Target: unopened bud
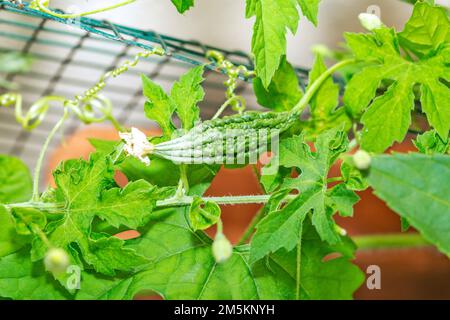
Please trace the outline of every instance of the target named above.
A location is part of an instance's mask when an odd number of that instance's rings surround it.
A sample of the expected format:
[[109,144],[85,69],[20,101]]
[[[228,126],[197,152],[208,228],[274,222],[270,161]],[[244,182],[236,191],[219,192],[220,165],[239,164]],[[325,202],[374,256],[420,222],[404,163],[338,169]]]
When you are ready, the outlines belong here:
[[377,15],[368,13],[361,13],[358,17],[362,26],[369,31],[373,31],[374,30],[382,27],[383,25],[382,21],[380,19]]
[[59,248],[53,248],[48,250],[45,256],[44,261],[45,266],[46,270],[55,273],[60,273],[65,272],[70,263],[70,259],[68,255],[63,249]]
[[221,233],[217,234],[214,241],[212,245],[212,252],[215,259],[217,263],[222,263],[226,261],[230,258],[232,254],[233,248],[229,240]]
[[353,156],[353,161],[356,168],[360,170],[365,170],[369,169],[372,160],[370,154],[363,150],[358,150]]
[[335,225],[335,229],[338,234],[342,236],[346,236],[347,235],[347,231],[343,228],[337,225]]

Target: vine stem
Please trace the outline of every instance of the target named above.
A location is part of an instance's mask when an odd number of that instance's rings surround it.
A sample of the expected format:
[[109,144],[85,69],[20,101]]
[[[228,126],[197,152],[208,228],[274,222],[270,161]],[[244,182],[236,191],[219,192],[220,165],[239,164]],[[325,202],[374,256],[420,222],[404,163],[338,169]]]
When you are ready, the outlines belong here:
[[300,300],[301,288],[301,266],[302,246],[302,240],[301,242],[303,230],[303,224],[300,228],[299,236],[297,246],[297,254],[296,273],[296,300]]
[[50,1],[46,0],[37,0],[35,3],[41,11],[58,18],[65,19],[70,19],[85,16],[103,12],[108,11],[134,2],[137,0],[128,0],[106,7],[89,11],[80,13],[70,14],[61,14],[47,8],[48,2]]
[[[39,227],[32,223],[26,220],[24,216],[19,212],[21,211],[15,211],[14,213],[18,218],[22,220],[24,224],[28,227],[29,230],[40,238],[47,247],[47,248],[51,248],[52,246],[49,240],[44,232]],[[12,214],[10,210],[10,214]]]
[[[398,234],[384,234],[357,236],[351,237],[357,246],[359,250],[393,249],[400,248],[412,248],[433,246],[419,234],[413,234],[409,233],[405,234],[400,233]],[[270,197],[256,196],[239,196],[237,197],[204,197],[204,201],[215,201],[220,204],[251,203],[265,203]],[[56,209],[60,214],[64,207],[64,203],[55,204],[35,202],[23,202],[25,203],[9,204],[5,205],[6,209],[21,208],[32,208],[48,210]],[[157,204],[158,207],[191,205],[192,197],[185,196],[179,199],[176,198],[158,201]],[[264,217],[263,210],[261,210],[251,223],[255,225]],[[248,235],[242,238],[238,245],[244,244],[252,234],[252,228],[247,228]],[[288,195],[285,199],[286,200],[296,195]]]
[[68,116],[68,110],[64,107],[64,113],[62,117],[56,124],[49,134],[41,150],[34,172],[33,191],[32,195],[31,202],[35,202],[39,201],[39,182],[41,171],[42,165],[46,152],[51,141],[54,136],[57,132],[62,126]]
[[295,105],[291,111],[293,113],[301,113],[305,109],[309,102],[320,88],[325,80],[329,77],[336,71],[341,68],[356,61],[353,59],[347,59],[335,64],[320,75],[311,85],[299,102]]
[[212,118],[212,120],[213,120],[219,117],[227,107],[234,99],[235,98],[230,98],[226,100],[221,106],[216,113]]
[[242,236],[238,243],[238,245],[244,245],[250,238],[251,237],[256,226],[264,217],[265,216],[265,212],[264,208],[265,207],[261,208],[253,218],[250,223],[246,230]]
[[[271,195],[246,195],[244,196],[235,196],[213,197],[201,197],[205,201],[210,201],[215,202],[222,205],[243,204],[261,204],[265,203],[270,199]],[[157,201],[157,207],[183,206],[187,206],[191,204],[193,200],[193,197],[187,196],[181,197],[176,197],[168,199]],[[298,195],[289,195],[283,200],[288,201],[294,199]]]
[[385,249],[403,248],[412,247],[421,247],[428,246],[432,245],[419,234],[412,234],[408,233],[406,234],[382,234],[372,235],[356,236],[352,237],[352,239],[358,247],[358,250]]

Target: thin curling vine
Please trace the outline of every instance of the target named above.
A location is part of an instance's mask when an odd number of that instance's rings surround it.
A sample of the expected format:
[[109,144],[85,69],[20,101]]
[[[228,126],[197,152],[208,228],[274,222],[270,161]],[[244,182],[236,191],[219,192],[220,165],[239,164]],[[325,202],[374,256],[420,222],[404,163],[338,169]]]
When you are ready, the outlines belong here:
[[115,9],[132,3],[137,0],[130,0],[122,1],[112,5],[97,9],[79,13],[75,13],[67,14],[57,12],[53,10],[49,9],[50,4],[50,0],[31,0],[29,7],[33,9],[38,10],[55,17],[63,19],[72,19],[76,18],[95,14]]
[[[110,77],[115,78],[131,68],[136,66],[142,58],[147,58],[154,54],[160,56],[164,54],[164,50],[159,48],[138,53],[135,57],[133,61],[125,61],[122,66],[115,69],[104,74],[96,84],[81,95],[77,95],[72,100],[59,96],[50,96],[42,97],[31,106],[24,115],[22,97],[19,93],[7,93],[0,96],[0,105],[5,107],[14,106],[16,121],[22,125],[22,127],[28,130],[32,130],[41,124],[47,113],[49,108],[55,103],[68,110],[77,116],[79,120],[86,124],[97,123],[106,121],[110,121],[117,130],[122,130],[122,127],[112,115],[112,105],[110,100],[100,94],[101,90],[106,86],[106,82]],[[103,116],[97,117],[95,113],[97,111]]]
[[[284,55],[285,28],[296,28],[297,2],[313,22],[318,2],[280,0],[275,1],[247,1],[248,16],[256,15],[253,51],[270,53],[256,57],[256,73],[228,63],[219,53],[209,53],[209,58],[228,75],[226,101],[213,119],[201,120],[199,106],[205,95],[203,88],[205,65],[196,66],[179,77],[168,93],[151,79],[142,75],[145,117],[161,126],[161,135],[149,137],[137,128],[128,129],[116,124],[121,140],[115,141],[91,140],[95,150],[89,158],[63,161],[53,172],[54,186],[40,193],[38,189],[39,174],[46,147],[54,134],[64,122],[64,117],[51,132],[40,155],[33,180],[25,165],[14,157],[0,155],[0,298],[25,299],[131,299],[141,292],[156,292],[166,299],[349,299],[364,282],[364,274],[354,262],[356,250],[435,247],[445,255],[450,256],[449,168],[450,84],[448,34],[443,32],[427,39],[428,30],[450,30],[450,24],[445,9],[419,1],[403,31],[397,32],[372,15],[359,16],[368,33],[345,35],[350,52],[329,69],[322,56],[317,54],[305,89],[300,85],[295,70]],[[335,217],[351,218],[356,204],[370,185],[374,193],[400,216],[403,230],[413,227],[416,233],[382,235],[350,236]],[[270,152],[270,161],[254,167],[263,194],[204,196],[222,167],[232,170],[243,165],[262,162],[258,155]],[[236,246],[227,238],[229,226],[222,205],[262,204]],[[97,85],[71,100],[61,100],[66,114],[88,112],[83,106],[98,100],[108,77],[118,76],[138,62],[134,60],[103,76]],[[404,154],[384,152],[395,141],[402,140],[417,113],[427,119],[428,131],[413,139],[418,151]],[[239,76],[251,76],[257,102],[268,110],[263,112],[244,110],[245,104],[235,91]],[[32,127],[42,114],[21,115],[23,124]],[[124,240],[118,235],[127,230],[139,231],[134,239]],[[127,179],[126,185],[120,187],[115,180],[115,172],[121,172]],[[184,11],[194,3],[176,1],[177,8]],[[221,117],[228,105],[234,106],[234,114]],[[292,19],[280,20],[280,12],[292,14]],[[18,102],[5,95],[4,102],[10,106]],[[215,236],[211,237],[205,231],[216,226]],[[263,36],[269,31],[275,32],[275,39]],[[345,80],[335,81],[345,71]],[[419,87],[421,95],[412,90]]]
[[255,76],[255,71],[249,71],[246,67],[242,65],[236,66],[231,62],[225,59],[223,55],[217,51],[211,50],[207,52],[206,57],[214,62],[217,68],[226,74],[229,78],[223,83],[226,87],[226,97],[227,99],[218,110],[212,119],[218,118],[228,106],[231,106],[233,110],[242,113],[246,108],[246,101],[242,96],[236,95],[235,91],[237,86],[237,81],[240,75],[247,79]]

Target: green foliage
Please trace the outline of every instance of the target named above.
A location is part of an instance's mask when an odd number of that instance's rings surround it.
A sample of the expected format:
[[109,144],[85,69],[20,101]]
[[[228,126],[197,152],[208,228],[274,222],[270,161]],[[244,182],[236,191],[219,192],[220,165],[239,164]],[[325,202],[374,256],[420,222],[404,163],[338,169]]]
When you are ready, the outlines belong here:
[[171,96],[176,106],[176,111],[182,123],[183,128],[187,130],[191,129],[199,118],[199,109],[196,105],[204,99],[204,92],[201,84],[203,81],[203,66],[199,66],[192,69],[180,78],[179,82],[175,82],[171,92]]
[[[414,97],[413,88],[418,85],[421,91],[420,99],[423,110],[426,114],[429,122],[436,130],[441,137],[447,137],[450,127],[450,90],[443,80],[450,81],[450,76],[447,65],[450,60],[450,47],[447,36],[433,37],[433,46],[420,49],[427,55],[422,55],[418,61],[413,61],[408,57],[402,57],[399,45],[399,37],[394,30],[385,27],[374,30],[373,34],[347,34],[346,39],[356,58],[367,63],[366,67],[354,76],[347,86],[344,98],[344,102],[349,112],[357,119],[362,113],[361,122],[365,125],[362,134],[362,147],[367,151],[382,152],[396,141],[402,141],[406,134],[411,122],[411,111],[414,107]],[[439,15],[439,19],[426,19],[424,28],[432,30],[443,28],[440,24],[445,24],[447,31],[450,25],[447,16],[441,17],[442,12],[427,4],[418,4],[415,9],[424,11],[431,16]],[[388,80],[388,89],[382,94],[377,96],[376,94],[382,83]],[[409,50],[418,49],[417,44],[407,44],[403,41],[404,49]],[[412,16],[409,25],[415,25],[416,16]],[[409,31],[403,34],[403,39],[410,39]]]
[[254,26],[252,42],[252,51],[255,57],[256,71],[258,76],[261,80],[263,87],[268,88],[271,81],[284,55],[286,54],[286,32],[288,28],[294,35],[297,29],[299,20],[298,6],[299,4],[304,15],[311,21],[316,24],[318,8],[320,0],[309,1],[301,0],[246,0],[246,18],[256,16],[256,20]]
[[[148,220],[157,199],[155,187],[142,180],[129,183],[124,189],[116,188],[113,177],[114,173],[111,159],[100,154],[92,154],[89,161],[79,160],[70,160],[62,163],[54,172],[54,177],[57,187],[55,191],[55,200],[59,203],[64,203],[64,209],[60,219],[49,224],[46,229],[49,241],[55,246],[64,249],[72,254],[72,262],[81,266],[79,254],[74,248],[75,243],[79,249],[84,261],[98,272],[108,275],[114,275],[116,270],[129,271],[147,262],[144,258],[132,250],[124,247],[124,241],[108,235],[92,233],[91,228],[94,217],[106,220],[111,226],[117,227],[123,225],[132,228],[145,224]],[[34,260],[43,258],[45,244],[36,239],[34,251]]]
[[399,39],[402,46],[408,49],[419,57],[425,56],[438,49],[441,44],[446,42],[450,42],[450,26],[447,14],[444,8],[436,6],[432,6],[428,4],[419,2],[414,7],[413,14],[405,26],[404,30],[399,33]]
[[337,210],[342,215],[347,216],[352,214],[351,206],[359,199],[353,192],[348,190],[344,186],[339,185],[327,191],[327,180],[328,170],[339,154],[345,151],[347,146],[347,141],[343,132],[333,128],[319,136],[315,143],[315,153],[310,148],[305,142],[302,136],[296,136],[283,140],[280,144],[280,152],[279,159],[280,165],[289,168],[294,167],[300,169],[302,174],[297,178],[286,177],[281,184],[280,189],[294,189],[300,192],[298,196],[284,207],[269,213],[257,226],[251,249],[251,261],[257,261],[265,256],[282,248],[291,251],[296,245],[302,232],[303,222],[310,212],[312,212],[312,222],[322,240],[332,244],[339,242],[340,237],[336,230],[332,216]]
[[389,156],[383,155],[374,157],[368,178],[369,184],[375,189],[375,194],[386,202],[391,208],[408,221],[410,225],[419,230],[426,239],[434,244],[445,254],[450,255],[450,184],[450,157],[442,155],[426,155],[410,153],[405,155],[397,154]]
[[192,7],[194,6],[194,0],[171,0],[174,5],[177,9],[179,13],[183,13],[188,10]]
[[298,102],[303,94],[299,86],[297,75],[294,69],[286,59],[286,56],[281,59],[280,65],[276,71],[267,89],[264,86],[260,78],[255,78],[253,81],[253,88],[259,104],[275,111],[290,111]]
[[4,155],[0,155],[0,203],[6,204],[16,202],[20,202],[28,200],[31,196],[32,188],[32,180],[28,169],[25,164],[18,159],[14,157]]
[[438,153],[445,154],[449,149],[449,145],[450,143],[448,138],[444,140],[439,136],[435,130],[431,130],[419,135],[418,135],[414,143],[419,152],[426,154],[431,154]]
[[160,86],[145,76],[142,76],[143,88],[144,95],[148,99],[144,107],[145,114],[148,118],[157,122],[160,126],[166,139],[170,138],[176,127],[172,124],[172,117],[175,110],[179,117],[185,130],[190,130],[199,119],[199,110],[196,104],[203,100],[204,94],[201,84],[204,80],[202,76],[203,72],[203,65],[192,69],[182,76],[179,81],[174,83],[170,96],[166,94]]
[[19,202],[28,200],[31,196],[32,184],[31,176],[27,167],[18,159],[14,157],[4,155],[0,155],[0,239],[0,258],[16,251],[26,244],[29,239],[17,233],[15,220],[10,209],[1,204],[6,204]]
[[[343,125],[347,129],[349,129],[351,125],[351,121],[345,112],[344,108],[337,109],[339,102],[339,95],[340,91],[338,85],[334,83],[333,79],[330,77],[324,82],[316,93],[315,93],[310,102],[310,110],[311,114],[309,122],[305,129],[309,135],[317,135],[325,130],[330,129],[339,125]],[[322,57],[320,55],[316,55],[315,62],[309,76],[309,85],[307,91],[313,84],[327,69]]]

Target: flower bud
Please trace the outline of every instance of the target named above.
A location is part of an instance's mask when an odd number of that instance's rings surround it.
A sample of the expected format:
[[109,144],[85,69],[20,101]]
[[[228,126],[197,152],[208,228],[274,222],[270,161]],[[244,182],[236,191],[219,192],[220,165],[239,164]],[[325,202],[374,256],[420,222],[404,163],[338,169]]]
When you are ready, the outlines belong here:
[[59,248],[53,248],[48,250],[45,256],[44,261],[45,266],[47,271],[49,271],[55,273],[60,273],[65,272],[70,263],[70,259],[68,255],[63,249]]
[[212,245],[212,249],[213,255],[217,263],[222,263],[229,259],[230,258],[232,254],[233,248],[231,244],[227,238],[222,234],[224,233],[218,233],[216,236],[214,241]]
[[353,161],[356,168],[360,170],[368,170],[371,164],[371,156],[366,151],[362,150],[358,150],[353,156]]
[[337,225],[335,225],[335,229],[338,234],[342,236],[346,236],[347,234],[347,230]]
[[369,31],[373,31],[374,30],[382,27],[383,25],[382,21],[380,19],[377,15],[368,13],[361,13],[358,17],[362,26]]

